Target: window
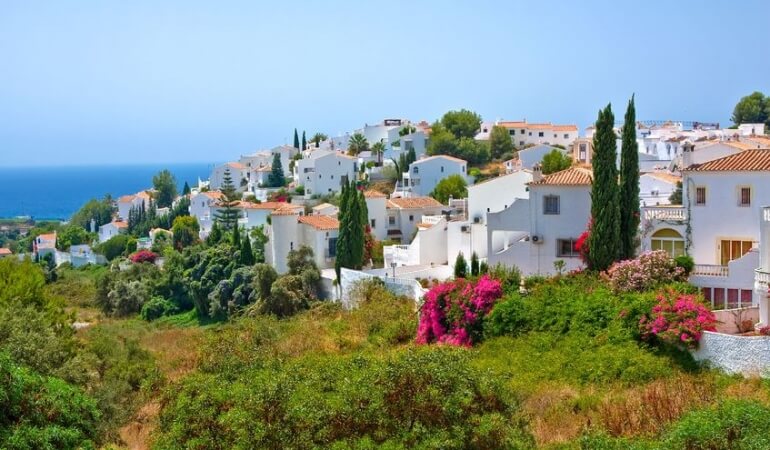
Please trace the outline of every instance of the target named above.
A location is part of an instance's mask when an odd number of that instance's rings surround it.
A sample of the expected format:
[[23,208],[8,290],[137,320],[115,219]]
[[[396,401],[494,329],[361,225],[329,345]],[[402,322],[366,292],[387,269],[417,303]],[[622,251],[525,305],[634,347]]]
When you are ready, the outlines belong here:
[[336,255],[337,243],[338,239],[337,237],[333,237],[328,239],[328,257],[332,258],[337,256]]
[[412,172],[415,174],[418,174],[419,172],[419,167],[417,166],[413,166]]
[[569,139],[569,134],[565,133],[563,136],[564,139]]
[[720,255],[721,265],[727,265],[729,261],[737,259],[741,257],[750,251],[753,245],[751,240],[733,240],[728,239],[724,240],[721,240],[719,245],[720,249]]
[[556,138],[557,138],[557,134],[554,134],[553,137]]
[[544,132],[539,132],[538,135],[538,137],[544,137]]
[[370,225],[373,230],[376,226],[376,219],[371,219],[371,225]]
[[741,187],[739,192],[739,206],[750,206],[751,202],[751,188],[749,187]]
[[651,237],[651,250],[664,250],[673,258],[685,254],[685,248],[683,236],[675,230],[667,228],[665,228],[655,232]]
[[547,215],[558,215],[560,212],[560,200],[559,196],[552,195],[544,196],[544,200],[543,213]]
[[414,217],[413,215],[409,215],[409,221],[411,221],[409,222],[414,221]]
[[576,239],[557,239],[557,257],[579,257],[579,251],[575,248]]
[[579,147],[579,159],[582,161],[586,161],[587,151],[587,145],[585,144],[580,144]]
[[704,187],[696,187],[695,204],[698,205],[705,205],[706,203],[706,188]]
[[389,226],[394,226],[396,222],[396,221],[394,216],[389,216],[388,219]]
[[466,171],[466,166],[463,165],[461,168],[461,170],[464,174]]
[[442,174],[444,171],[444,166],[443,167],[442,165],[440,170]]
[[525,134],[525,130],[523,129],[521,129],[520,132],[520,134],[523,134],[521,135]]
[[515,133],[515,130],[509,130],[509,134],[512,135],[516,134]]
[[522,146],[525,144],[525,141],[519,141],[519,145]]
[[532,132],[530,132],[529,131],[528,136],[532,136]]

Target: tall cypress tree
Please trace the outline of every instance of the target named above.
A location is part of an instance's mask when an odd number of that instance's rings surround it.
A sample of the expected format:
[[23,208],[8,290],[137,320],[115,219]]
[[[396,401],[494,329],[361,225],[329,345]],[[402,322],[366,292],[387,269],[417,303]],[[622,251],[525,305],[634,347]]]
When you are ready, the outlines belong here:
[[274,153],[273,158],[270,175],[269,173],[268,178],[268,185],[271,187],[283,187],[286,182],[283,168],[279,153]]
[[348,183],[344,182],[342,186],[339,212],[338,216],[339,222],[339,227],[337,244],[335,262],[335,270],[339,280],[342,267],[350,267],[349,248],[350,250],[350,240],[348,223],[349,217],[349,206]]
[[298,149],[300,148],[300,144],[297,130],[295,127],[294,134],[294,141],[293,146]]
[[301,150],[305,150],[307,146],[306,133],[303,129],[302,138],[301,146],[302,144]]
[[242,240],[240,251],[240,261],[241,265],[247,266],[251,266],[255,264],[256,260],[252,248],[248,233]]
[[622,138],[620,169],[620,245],[620,258],[625,259],[630,259],[634,257],[636,246],[636,239],[640,222],[639,179],[639,169],[638,148],[635,129],[636,125],[634,96],[632,95],[625,114]]
[[185,181],[182,193],[184,195],[188,195],[191,193],[191,189],[187,181]]
[[237,219],[233,226],[232,235],[232,242],[231,240],[232,246],[236,249],[240,249],[241,245],[241,235],[240,228],[239,230]]
[[348,189],[349,193],[349,217],[348,222],[350,241],[350,267],[357,270],[362,268],[363,262],[365,239],[365,235],[364,223],[362,223],[362,197],[361,192],[357,189],[354,181],[352,181]]
[[617,152],[616,147],[616,136],[613,129],[614,119],[610,103],[606,108],[599,113],[593,140],[594,149],[593,164],[593,179],[591,197],[591,210],[593,221],[592,230],[589,238],[589,265],[592,270],[605,270],[619,257],[620,233],[620,220],[618,171],[616,165]]
[[225,230],[232,230],[240,217],[241,213],[236,207],[238,202],[238,197],[229,169],[226,169],[223,177],[223,181],[221,189],[222,194],[222,198],[219,203],[220,208],[213,216]]

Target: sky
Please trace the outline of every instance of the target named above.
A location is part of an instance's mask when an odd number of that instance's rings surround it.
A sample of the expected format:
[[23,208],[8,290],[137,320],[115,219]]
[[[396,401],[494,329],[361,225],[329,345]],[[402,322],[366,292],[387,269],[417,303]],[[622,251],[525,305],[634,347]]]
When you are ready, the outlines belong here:
[[770,94],[770,1],[545,1],[292,1],[78,1],[0,0],[0,166],[200,162],[221,161],[293,141],[293,129],[338,134],[391,117],[433,121],[449,110],[464,108],[479,112],[485,120],[505,119],[578,124],[581,130],[595,120],[598,109],[611,102],[619,120],[630,95],[635,92],[638,119],[714,121],[727,126],[736,100],[756,90]]

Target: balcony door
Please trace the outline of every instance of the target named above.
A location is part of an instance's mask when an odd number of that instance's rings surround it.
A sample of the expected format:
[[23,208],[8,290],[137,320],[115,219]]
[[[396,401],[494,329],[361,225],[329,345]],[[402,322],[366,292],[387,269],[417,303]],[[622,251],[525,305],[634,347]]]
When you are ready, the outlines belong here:
[[752,247],[752,241],[748,240],[720,240],[720,253],[721,265],[727,265],[729,261],[737,259],[741,257],[750,251]]

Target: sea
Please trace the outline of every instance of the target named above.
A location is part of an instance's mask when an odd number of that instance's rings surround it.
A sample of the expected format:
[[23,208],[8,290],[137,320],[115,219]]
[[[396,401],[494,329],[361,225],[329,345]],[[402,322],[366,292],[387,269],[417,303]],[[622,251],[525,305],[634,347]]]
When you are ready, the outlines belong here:
[[94,198],[99,199],[110,193],[115,198],[152,187],[152,177],[161,170],[168,169],[175,176],[180,193],[186,181],[191,186],[197,185],[198,179],[207,180],[215,164],[192,163],[185,164],[110,165],[100,166],[22,167],[0,167],[0,218],[12,218],[22,216],[30,217],[36,220],[53,219],[66,220],[88,200]]

